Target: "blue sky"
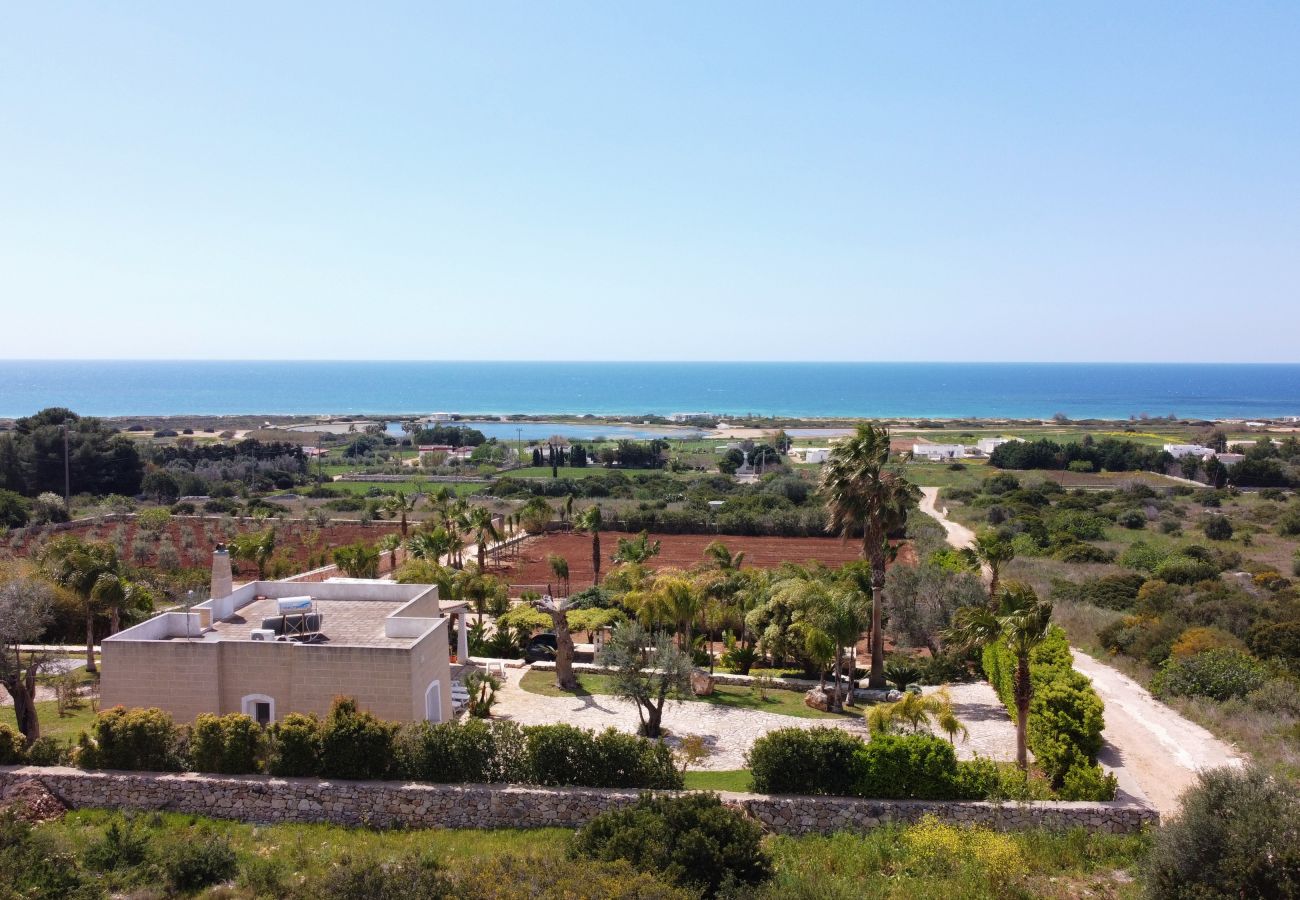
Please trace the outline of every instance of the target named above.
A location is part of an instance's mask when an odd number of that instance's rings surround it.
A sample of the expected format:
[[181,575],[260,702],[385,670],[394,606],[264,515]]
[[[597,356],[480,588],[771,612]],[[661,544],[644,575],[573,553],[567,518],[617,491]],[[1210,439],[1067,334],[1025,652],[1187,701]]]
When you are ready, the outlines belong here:
[[617,3],[313,4],[18,4],[7,7],[0,51],[0,357],[222,358],[1049,360],[1300,361],[1300,4]]

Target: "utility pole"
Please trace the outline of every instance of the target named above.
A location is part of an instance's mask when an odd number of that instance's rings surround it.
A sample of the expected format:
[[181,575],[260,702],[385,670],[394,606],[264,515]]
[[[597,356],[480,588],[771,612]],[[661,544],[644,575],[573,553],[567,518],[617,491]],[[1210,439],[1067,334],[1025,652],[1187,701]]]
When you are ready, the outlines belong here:
[[69,444],[68,423],[66,419],[62,425],[63,431],[65,481],[65,506],[71,512],[70,501],[70,461]]

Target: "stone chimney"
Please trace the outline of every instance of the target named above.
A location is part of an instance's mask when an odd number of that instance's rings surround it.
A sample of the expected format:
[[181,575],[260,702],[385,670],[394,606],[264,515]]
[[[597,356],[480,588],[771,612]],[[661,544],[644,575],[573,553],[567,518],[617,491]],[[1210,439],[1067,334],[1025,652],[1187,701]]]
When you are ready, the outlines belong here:
[[218,543],[213,553],[211,574],[210,597],[214,600],[224,598],[233,594],[233,580],[231,563],[229,553],[224,544]]

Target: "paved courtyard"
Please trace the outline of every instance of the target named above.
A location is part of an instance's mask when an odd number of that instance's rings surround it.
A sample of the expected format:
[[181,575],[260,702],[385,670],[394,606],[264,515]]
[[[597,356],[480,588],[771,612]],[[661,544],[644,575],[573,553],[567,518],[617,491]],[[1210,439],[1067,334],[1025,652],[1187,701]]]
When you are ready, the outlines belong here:
[[[868,733],[862,718],[807,719],[766,712],[731,708],[707,702],[691,701],[670,703],[664,709],[663,725],[671,733],[669,744],[691,733],[702,736],[712,752],[708,759],[696,768],[711,770],[731,770],[745,768],[744,756],[756,739],[775,729],[791,727],[809,728],[821,725],[840,727],[866,738]],[[527,725],[564,723],[597,730],[612,726],[625,732],[635,732],[639,721],[634,704],[606,695],[574,697],[549,697],[525,691],[519,683],[527,668],[509,670],[492,715]],[[969,732],[968,740],[957,739],[956,749],[959,759],[980,756],[997,760],[1014,760],[1015,729],[989,684],[978,682],[949,686],[956,713]]]

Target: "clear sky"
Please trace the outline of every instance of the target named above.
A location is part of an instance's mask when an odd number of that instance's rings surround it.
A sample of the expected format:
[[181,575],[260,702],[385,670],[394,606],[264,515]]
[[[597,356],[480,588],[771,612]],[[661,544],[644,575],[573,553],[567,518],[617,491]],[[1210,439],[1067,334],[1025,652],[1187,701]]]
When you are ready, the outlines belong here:
[[409,358],[413,359],[1300,360],[1300,3],[945,3],[231,3],[9,3],[0,34],[0,357]]

